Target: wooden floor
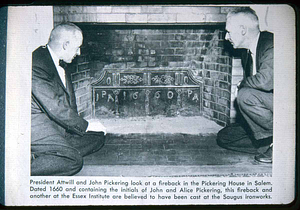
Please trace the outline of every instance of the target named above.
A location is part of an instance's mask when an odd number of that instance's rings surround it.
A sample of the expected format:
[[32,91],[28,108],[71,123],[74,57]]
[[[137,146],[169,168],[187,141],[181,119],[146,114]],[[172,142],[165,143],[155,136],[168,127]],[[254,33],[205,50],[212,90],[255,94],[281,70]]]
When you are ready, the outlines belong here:
[[264,164],[256,162],[253,154],[248,154],[227,150],[219,147],[216,143],[216,134],[211,133],[207,134],[161,133],[136,133],[132,134],[107,134],[106,143],[102,149],[95,153],[84,158],[84,167],[76,176],[123,176],[127,177],[142,176],[272,176],[272,164]]

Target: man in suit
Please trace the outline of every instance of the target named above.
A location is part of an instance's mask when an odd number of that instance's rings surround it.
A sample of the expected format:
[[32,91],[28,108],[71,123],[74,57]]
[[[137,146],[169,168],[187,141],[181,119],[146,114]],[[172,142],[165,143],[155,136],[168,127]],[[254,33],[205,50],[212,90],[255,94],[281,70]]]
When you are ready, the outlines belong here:
[[83,157],[97,151],[103,146],[105,139],[105,129],[99,121],[93,120],[87,121],[78,115],[74,91],[70,78],[70,73],[60,66],[60,61],[67,63],[71,63],[75,56],[80,55],[80,47],[83,41],[82,30],[72,23],[65,23],[57,26],[51,31],[50,37],[47,45],[39,47],[32,54],[32,92],[31,115],[31,175],[73,175],[80,171],[83,165]]
[[[226,29],[227,31],[225,39],[231,42],[234,49],[244,49],[242,56],[242,64],[244,71],[244,78],[238,85],[237,102],[240,112],[250,129],[250,134],[256,141],[260,141],[264,147],[260,148],[260,152],[255,156],[255,160],[265,163],[272,163],[273,121],[273,34],[269,32],[262,32],[260,31],[258,18],[255,12],[249,8],[234,11],[228,14],[226,24]],[[218,142],[222,144],[223,142]]]

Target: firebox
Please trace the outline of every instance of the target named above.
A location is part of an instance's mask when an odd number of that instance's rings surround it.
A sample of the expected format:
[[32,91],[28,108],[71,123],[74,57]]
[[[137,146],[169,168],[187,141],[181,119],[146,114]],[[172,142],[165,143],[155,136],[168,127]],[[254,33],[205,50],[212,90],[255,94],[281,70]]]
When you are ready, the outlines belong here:
[[[183,14],[179,7],[158,6],[159,10],[150,10],[152,6],[144,6],[132,7],[137,10],[130,10],[131,7],[123,7],[124,11],[117,7],[108,7],[110,13],[100,7],[69,7],[59,6],[54,8],[55,21],[61,17],[65,20],[73,22],[83,30],[84,41],[81,50],[81,55],[74,59],[73,64],[70,68],[73,72],[72,77],[79,112],[81,116],[100,118],[150,116],[160,115],[167,116],[189,116],[202,115],[224,126],[230,122],[232,74],[232,62],[231,45],[225,41],[225,18],[228,11],[226,7],[185,7],[191,11],[191,21],[188,25],[189,16],[180,16]],[[116,17],[124,13],[126,17],[136,17],[138,12],[147,17],[147,21],[142,21],[130,23],[134,19],[115,20],[111,23],[103,17]],[[195,21],[195,17],[201,18],[199,24]],[[157,12],[165,14],[160,16],[155,16]],[[163,20],[153,18],[161,16]],[[94,22],[90,21],[95,17]]]

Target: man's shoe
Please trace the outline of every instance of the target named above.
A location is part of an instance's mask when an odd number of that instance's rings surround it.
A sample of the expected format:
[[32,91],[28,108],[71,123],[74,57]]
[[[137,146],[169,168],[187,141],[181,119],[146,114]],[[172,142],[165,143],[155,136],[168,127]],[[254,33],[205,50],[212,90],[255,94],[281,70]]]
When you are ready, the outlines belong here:
[[264,163],[272,163],[273,144],[271,144],[269,148],[268,147],[267,151],[261,154],[256,155],[255,158],[256,161]]

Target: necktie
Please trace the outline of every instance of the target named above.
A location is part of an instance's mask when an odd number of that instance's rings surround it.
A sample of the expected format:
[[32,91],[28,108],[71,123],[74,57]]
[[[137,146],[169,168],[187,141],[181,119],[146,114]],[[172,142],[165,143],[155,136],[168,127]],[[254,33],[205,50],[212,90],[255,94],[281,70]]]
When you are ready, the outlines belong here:
[[57,66],[58,73],[62,82],[66,88],[66,83],[65,68],[67,67],[66,63],[61,60],[59,60],[59,66]]
[[66,69],[67,65],[63,60],[59,60],[59,66],[60,66],[64,69]]
[[247,77],[250,76],[254,75],[253,74],[253,61],[252,57],[251,52],[252,51],[248,50],[247,59],[247,69],[248,69],[247,73]]

